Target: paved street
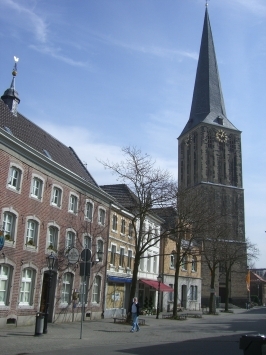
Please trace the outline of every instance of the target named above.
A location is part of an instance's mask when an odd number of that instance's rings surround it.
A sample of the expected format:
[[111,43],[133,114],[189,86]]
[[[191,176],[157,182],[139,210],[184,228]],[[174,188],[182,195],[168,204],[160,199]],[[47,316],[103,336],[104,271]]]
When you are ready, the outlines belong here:
[[80,339],[80,323],[49,324],[48,334],[37,337],[33,336],[34,332],[34,326],[22,327],[9,327],[0,329],[0,355],[48,354],[57,355],[69,354],[93,355],[126,355],[130,354],[143,355],[151,354],[156,355],[162,354],[173,355],[179,354],[186,355],[204,355],[208,354],[223,355],[239,355],[244,353],[239,348],[239,338],[245,334],[266,334],[266,308],[258,308],[247,311],[243,310],[234,310],[234,314],[227,314],[221,313],[216,316],[203,315],[203,318],[189,318],[183,321],[175,321],[168,319],[162,319],[156,320],[154,316],[145,317],[146,323],[138,333],[130,333],[130,326],[120,323],[116,324],[110,319],[95,321],[86,321],[83,325],[82,339]]

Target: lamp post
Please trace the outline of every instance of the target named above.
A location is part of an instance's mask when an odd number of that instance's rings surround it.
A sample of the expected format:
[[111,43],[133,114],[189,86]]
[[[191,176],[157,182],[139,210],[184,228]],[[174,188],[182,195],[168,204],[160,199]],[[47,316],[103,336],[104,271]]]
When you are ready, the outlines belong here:
[[43,333],[46,334],[47,334],[47,327],[49,311],[50,299],[50,291],[52,276],[52,270],[54,269],[55,261],[55,257],[53,253],[52,253],[46,258],[47,264],[47,266],[49,270],[49,279],[47,288],[46,299],[45,309],[44,322]]
[[160,286],[162,281],[162,277],[160,273],[157,278],[158,284],[158,292],[157,307],[157,312],[156,319],[160,318],[159,317],[160,300]]
[[85,301],[86,283],[86,279],[87,277],[89,281],[90,279],[90,273],[91,267],[92,267],[99,262],[102,262],[102,259],[103,251],[99,249],[96,253],[96,260],[94,261],[92,260],[91,251],[90,249],[86,248],[81,252],[80,274],[81,278],[83,275],[83,280],[81,294],[82,307],[81,318],[81,320],[80,339],[82,339],[83,319],[84,321],[85,315]]

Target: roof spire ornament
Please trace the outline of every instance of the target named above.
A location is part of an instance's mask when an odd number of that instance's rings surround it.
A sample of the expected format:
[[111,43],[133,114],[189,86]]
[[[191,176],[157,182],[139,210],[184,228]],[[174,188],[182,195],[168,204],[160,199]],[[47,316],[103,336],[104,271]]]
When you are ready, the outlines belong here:
[[13,77],[11,83],[10,88],[5,91],[1,98],[6,104],[9,108],[11,112],[12,112],[14,116],[17,116],[17,105],[18,105],[20,101],[18,93],[15,89],[15,78],[17,74],[17,64],[19,60],[19,58],[15,56],[14,57],[14,66],[12,71],[12,75]]

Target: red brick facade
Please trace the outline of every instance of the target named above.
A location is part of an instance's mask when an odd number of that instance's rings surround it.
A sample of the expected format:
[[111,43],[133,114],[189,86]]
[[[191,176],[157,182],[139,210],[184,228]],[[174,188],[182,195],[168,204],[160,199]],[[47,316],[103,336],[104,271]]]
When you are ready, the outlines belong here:
[[[1,161],[0,178],[0,226],[5,229],[6,238],[4,247],[0,253],[0,279],[2,289],[0,289],[0,326],[13,321],[19,324],[33,322],[37,311],[44,311],[45,293],[44,286],[48,279],[48,271],[46,257],[52,252],[60,257],[52,278],[50,294],[50,310],[49,321],[60,320],[69,320],[72,316],[77,317],[81,309],[78,295],[81,284],[81,278],[79,274],[79,264],[68,267],[68,261],[65,253],[68,232],[74,233],[75,241],[75,246],[80,252],[84,247],[86,235],[91,238],[92,258],[96,258],[95,254],[98,248],[103,248],[103,261],[92,267],[90,279],[87,288],[86,314],[93,318],[100,316],[104,310],[104,302],[106,271],[106,259],[109,218],[109,203],[107,195],[98,188],[83,180],[58,165],[54,170],[52,165],[47,169],[50,161],[44,157],[43,161],[33,156],[29,160],[24,152],[20,155],[0,142],[0,157]],[[13,166],[21,172],[20,187],[17,189],[12,186],[10,174]],[[55,238],[56,242],[53,249],[49,249],[49,240],[50,226],[56,231]],[[32,195],[34,177],[40,182],[40,194],[37,198]],[[86,217],[86,204],[89,200],[93,207],[92,222]],[[59,206],[52,202],[55,187],[61,190]],[[76,198],[77,204],[74,212],[69,211],[71,194]],[[104,210],[105,216],[104,226],[99,223],[99,209]],[[99,284],[92,287],[96,279]]]

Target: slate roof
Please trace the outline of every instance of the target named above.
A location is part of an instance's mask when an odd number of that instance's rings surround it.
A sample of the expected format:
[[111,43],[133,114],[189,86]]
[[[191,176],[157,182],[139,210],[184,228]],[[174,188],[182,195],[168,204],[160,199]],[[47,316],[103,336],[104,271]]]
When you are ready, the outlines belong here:
[[126,184],[115,184],[111,185],[103,185],[99,187],[118,201],[118,203],[129,210],[131,210],[136,206],[137,202],[137,198],[136,196],[130,189]]
[[163,225],[165,229],[174,228],[176,223],[177,213],[177,211],[172,207],[168,207],[166,208],[153,208],[153,212],[162,219],[164,220],[164,221]]
[[[187,123],[180,136],[181,136],[202,122],[227,128],[234,130],[238,129],[227,119],[221,85],[215,51],[212,33],[210,23],[207,7],[206,8],[203,29],[201,43],[194,89],[190,115],[189,120]],[[218,116],[223,120],[223,125],[221,126]]]
[[[11,133],[17,138],[34,149],[46,156],[50,155],[51,159],[57,163],[83,178],[95,186],[99,186],[97,184],[89,172],[82,163],[74,150],[70,147],[68,147],[59,141],[44,130],[19,113],[15,117],[10,111],[8,107],[1,98],[0,101],[0,127],[4,129],[9,133]],[[48,155],[44,152],[48,152]]]

